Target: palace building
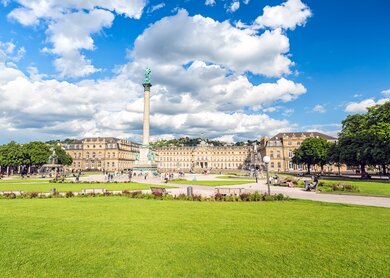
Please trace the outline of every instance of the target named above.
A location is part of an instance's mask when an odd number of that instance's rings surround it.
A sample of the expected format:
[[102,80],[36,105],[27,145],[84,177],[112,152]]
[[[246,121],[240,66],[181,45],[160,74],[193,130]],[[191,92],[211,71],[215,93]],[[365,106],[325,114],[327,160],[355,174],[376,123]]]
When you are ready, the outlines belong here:
[[[307,170],[305,165],[297,165],[292,162],[293,153],[300,145],[306,138],[322,138],[328,141],[333,143],[337,141],[337,138],[324,134],[317,132],[286,132],[284,133],[280,133],[270,138],[263,137],[260,142],[260,153],[262,157],[268,155],[271,159],[269,166],[271,171],[286,172],[303,171]],[[323,170],[327,172],[332,172],[337,170],[337,166],[333,165],[326,165]],[[314,171],[319,171],[319,166],[313,164],[312,169]],[[343,170],[345,170],[345,166],[343,166]]]
[[217,171],[230,170],[248,169],[255,163],[254,159],[253,146],[235,146],[231,145],[221,146],[215,146],[202,142],[199,145],[190,147],[191,146],[174,147],[176,146],[156,148],[158,163],[158,169],[161,171],[182,171],[186,172],[190,171],[194,171],[198,172],[204,170]]
[[135,143],[124,140],[111,137],[93,137],[91,138],[86,138],[79,140],[75,140],[71,143],[62,145],[68,155],[69,154],[73,159],[73,164],[67,168],[70,170],[77,170],[120,171],[129,169],[133,167],[138,153],[140,144]]

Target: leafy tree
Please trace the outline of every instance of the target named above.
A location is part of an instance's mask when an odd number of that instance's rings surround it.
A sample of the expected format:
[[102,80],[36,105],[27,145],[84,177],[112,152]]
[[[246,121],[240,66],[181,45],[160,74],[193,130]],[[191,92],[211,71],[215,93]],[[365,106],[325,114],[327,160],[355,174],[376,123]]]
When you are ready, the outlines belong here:
[[65,150],[62,149],[60,145],[57,145],[53,146],[55,149],[56,153],[58,157],[58,163],[60,164],[69,166],[72,165],[73,161],[72,157],[68,154],[67,154]]
[[306,163],[309,175],[310,173],[311,166],[317,164],[321,166],[321,169],[328,161],[328,151],[330,147],[330,143],[326,140],[322,138],[306,138],[302,143],[299,148],[295,149],[292,161],[297,164],[302,163]]
[[227,143],[216,140],[204,139],[200,138],[196,138],[182,137],[183,138],[169,140],[163,139],[151,143],[151,146],[156,148],[163,147],[176,146],[174,147],[187,146],[195,146],[199,144],[203,140],[207,143],[212,145],[215,146],[222,146],[226,144]]
[[23,147],[29,158],[30,164],[31,167],[33,165],[38,166],[42,166],[42,165],[47,163],[50,153],[49,146],[46,144],[42,142],[35,141],[27,144],[23,145]]
[[356,114],[354,115],[349,115],[342,123],[342,130],[339,135],[340,160],[347,165],[360,166],[361,171],[361,175],[363,178],[366,174],[365,169],[366,165],[374,164],[374,160],[372,156],[372,151],[370,137],[371,137],[368,130],[368,116],[365,114]]
[[22,146],[13,141],[11,141],[11,142],[2,146],[1,151],[1,164],[3,167],[7,167],[7,169],[11,168],[15,168],[22,165],[28,165],[30,162],[27,154],[24,150]]
[[390,102],[386,102],[385,104],[372,107],[368,109],[367,118],[367,128],[369,136],[370,148],[371,156],[374,164],[378,165],[382,165],[383,173],[386,174],[386,165],[390,164]]

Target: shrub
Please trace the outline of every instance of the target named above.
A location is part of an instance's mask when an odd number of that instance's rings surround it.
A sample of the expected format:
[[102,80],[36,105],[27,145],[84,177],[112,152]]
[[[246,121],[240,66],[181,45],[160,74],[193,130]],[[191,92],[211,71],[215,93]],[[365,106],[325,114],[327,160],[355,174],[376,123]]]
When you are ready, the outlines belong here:
[[14,193],[4,193],[3,196],[4,198],[11,199],[15,199],[16,198],[16,194]]
[[27,197],[31,199],[32,198],[36,198],[40,195],[39,194],[38,192],[28,192],[24,195]]
[[214,196],[215,200],[218,201],[222,201],[224,198],[222,194],[218,193],[217,192]]
[[74,193],[72,191],[68,191],[67,193],[66,191],[65,197],[67,198],[74,197]]
[[243,201],[250,201],[250,196],[251,198],[250,194],[246,193],[241,193],[240,195],[240,199]]
[[261,201],[263,199],[261,193],[259,191],[255,191],[252,195],[251,193],[251,201]]

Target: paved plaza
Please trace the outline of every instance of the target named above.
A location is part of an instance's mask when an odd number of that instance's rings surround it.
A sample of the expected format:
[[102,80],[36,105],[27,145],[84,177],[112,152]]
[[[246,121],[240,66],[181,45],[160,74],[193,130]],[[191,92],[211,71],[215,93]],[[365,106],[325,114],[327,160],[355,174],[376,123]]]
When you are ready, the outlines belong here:
[[[325,202],[347,204],[371,206],[384,207],[390,207],[390,198],[386,197],[376,197],[341,194],[331,194],[311,192],[307,192],[300,188],[292,188],[275,186],[271,186],[271,194],[277,194],[281,193],[291,198],[298,199]],[[229,186],[209,186],[178,184],[168,184],[161,182],[160,177],[148,177],[145,181],[144,177],[134,177],[131,181],[159,185],[170,185],[178,188],[167,189],[168,193],[176,195],[181,194],[186,194],[188,186],[192,186],[194,194],[197,194],[205,196],[210,196],[215,194],[215,188],[242,188],[249,192],[260,191],[264,193],[268,190],[265,180],[259,180],[259,183],[252,183]],[[195,179],[199,181],[209,181],[216,180],[220,181],[225,179],[217,178],[217,175],[199,175],[187,174],[185,178],[191,181]],[[105,181],[105,175],[91,175],[93,176],[82,177],[81,181]],[[118,176],[113,180],[118,181],[123,181],[127,180],[126,174],[121,176]],[[229,179],[230,182],[233,179]]]

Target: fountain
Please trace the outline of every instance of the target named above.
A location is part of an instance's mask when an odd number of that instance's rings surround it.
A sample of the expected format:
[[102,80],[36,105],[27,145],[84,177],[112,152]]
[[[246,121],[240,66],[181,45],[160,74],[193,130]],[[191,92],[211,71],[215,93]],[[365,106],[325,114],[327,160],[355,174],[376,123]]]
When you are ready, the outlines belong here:
[[49,156],[48,161],[48,163],[41,166],[41,167],[39,171],[42,175],[43,176],[49,175],[51,177],[55,176],[60,175],[64,172],[63,165],[59,164],[58,163],[58,156],[55,151],[54,147],[51,147],[50,150],[53,153]]

